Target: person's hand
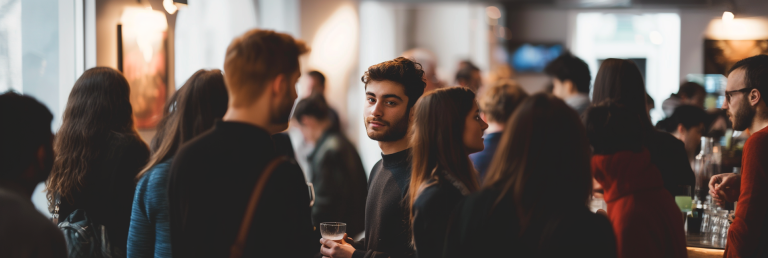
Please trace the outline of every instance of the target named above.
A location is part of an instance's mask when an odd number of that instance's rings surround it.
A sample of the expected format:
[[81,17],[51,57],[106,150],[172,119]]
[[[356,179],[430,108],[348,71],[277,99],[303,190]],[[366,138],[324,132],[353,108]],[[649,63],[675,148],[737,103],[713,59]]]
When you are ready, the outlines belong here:
[[727,203],[733,202],[738,200],[740,192],[740,185],[741,179],[740,175],[732,173],[722,173],[724,174],[713,175],[709,183],[710,194],[717,205],[723,206]]
[[320,251],[324,258],[326,257],[333,258],[351,258],[355,250],[355,248],[343,240],[349,237],[345,234],[342,239],[342,243],[338,243],[332,240],[328,240],[323,238],[320,239],[320,243],[322,244]]

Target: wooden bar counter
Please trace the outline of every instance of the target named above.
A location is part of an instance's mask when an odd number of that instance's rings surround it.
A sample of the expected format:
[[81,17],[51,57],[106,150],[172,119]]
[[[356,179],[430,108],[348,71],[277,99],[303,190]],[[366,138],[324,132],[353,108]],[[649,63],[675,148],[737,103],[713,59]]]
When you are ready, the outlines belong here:
[[688,233],[687,238],[687,242],[688,258],[722,258],[724,253],[724,246],[718,243],[714,244],[707,240],[703,235],[694,233]]

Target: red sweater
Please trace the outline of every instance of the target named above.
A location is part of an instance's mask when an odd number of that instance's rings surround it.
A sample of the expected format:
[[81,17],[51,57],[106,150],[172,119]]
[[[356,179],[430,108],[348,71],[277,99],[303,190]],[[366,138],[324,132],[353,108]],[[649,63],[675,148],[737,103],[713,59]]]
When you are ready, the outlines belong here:
[[725,257],[768,257],[768,231],[766,220],[768,220],[768,126],[751,135],[744,146],[742,161],[742,172],[739,198],[734,221],[729,230],[726,248]]
[[607,212],[613,226],[617,241],[617,247],[620,258],[638,257],[687,257],[686,240],[681,212],[675,203],[674,199],[664,186],[660,172],[651,162],[649,152],[645,149],[641,152],[637,153],[629,151],[624,151],[609,155],[594,155],[592,159],[593,176],[603,187],[607,204]]

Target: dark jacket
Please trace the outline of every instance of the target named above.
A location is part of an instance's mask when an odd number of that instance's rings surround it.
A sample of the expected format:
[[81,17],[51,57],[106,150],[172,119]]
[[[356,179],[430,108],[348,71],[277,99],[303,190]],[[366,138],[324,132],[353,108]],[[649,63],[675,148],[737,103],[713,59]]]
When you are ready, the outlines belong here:
[[[182,146],[175,156],[170,170],[169,185],[169,198],[172,252],[175,257],[228,257],[239,230],[253,189],[266,164],[277,157],[272,139],[266,131],[250,124],[218,121],[214,128]],[[263,191],[254,215],[244,251],[244,257],[310,257],[319,251],[320,234],[314,234],[310,213],[310,195],[302,172],[295,163],[286,162],[276,168],[269,178]]]
[[133,205],[129,233],[127,254],[127,258],[142,257],[171,258],[170,233],[170,226],[168,210],[168,176],[172,159],[168,159],[150,168],[142,177],[137,185]]
[[[526,233],[521,235],[521,226],[516,209],[508,195],[493,208],[500,191],[493,189],[487,189],[471,195],[459,203],[453,214],[448,229],[443,257],[449,258],[470,257],[494,258],[501,257],[519,257],[523,258],[538,257],[588,257],[592,258],[607,257],[616,257],[616,244],[611,224],[604,216],[591,213],[585,205],[572,208],[561,207],[557,215],[561,215],[559,221],[533,219],[527,226]],[[550,232],[549,237],[543,237],[545,231]],[[559,203],[550,203],[545,205],[557,206]]]
[[415,201],[412,211],[414,217],[413,226],[413,233],[416,252],[416,257],[421,258],[438,258],[443,257],[443,250],[446,231],[452,211],[456,208],[456,206],[465,196],[469,194],[469,190],[460,182],[447,176],[446,179],[440,181],[432,180],[427,183],[431,186],[424,188]]
[[356,149],[341,133],[328,131],[317,141],[315,150],[309,155],[308,160],[311,165],[312,177],[311,181],[314,186],[316,196],[312,212],[312,217],[315,227],[319,228],[319,224],[323,222],[343,222],[347,224],[346,232],[351,237],[355,237],[364,230],[365,212],[365,206],[367,195],[367,182],[365,170]]
[[76,209],[82,209],[94,223],[102,225],[106,227],[111,244],[124,252],[126,248],[136,182],[135,177],[146,164],[149,157],[149,151],[146,145],[138,136],[134,136],[112,133],[102,146],[96,161],[89,165],[89,171],[85,177],[85,181],[81,189],[74,193],[71,200],[62,199],[59,213],[61,222]]
[[657,167],[661,174],[664,186],[673,196],[686,193],[681,192],[681,186],[691,186],[692,190],[696,180],[693,172],[683,143],[670,134],[654,130],[650,131],[645,142],[645,147],[649,150],[651,157],[651,162]]

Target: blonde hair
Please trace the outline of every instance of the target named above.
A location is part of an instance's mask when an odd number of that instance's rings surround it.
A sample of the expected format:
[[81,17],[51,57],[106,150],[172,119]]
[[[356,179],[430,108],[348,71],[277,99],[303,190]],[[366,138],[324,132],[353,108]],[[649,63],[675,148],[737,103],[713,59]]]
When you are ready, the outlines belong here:
[[498,81],[494,84],[484,91],[479,101],[479,107],[489,121],[501,123],[505,123],[517,107],[528,95],[519,85],[516,81],[507,79]]
[[235,107],[250,103],[259,97],[266,87],[266,83],[274,79],[280,74],[289,76],[298,71],[299,67],[299,57],[310,50],[303,41],[295,39],[290,35],[269,30],[253,29],[234,39],[227,48],[224,66],[226,86],[232,96],[231,102]]

